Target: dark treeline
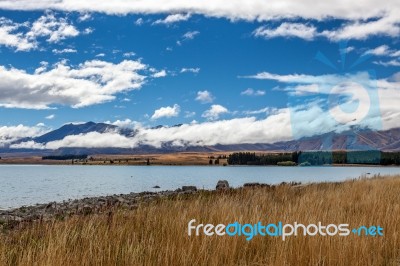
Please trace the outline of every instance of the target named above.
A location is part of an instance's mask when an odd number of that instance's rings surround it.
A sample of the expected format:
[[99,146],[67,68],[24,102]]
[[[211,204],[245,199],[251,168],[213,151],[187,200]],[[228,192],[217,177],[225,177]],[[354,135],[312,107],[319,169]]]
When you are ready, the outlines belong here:
[[300,152],[284,153],[256,154],[257,153],[244,152],[234,153],[229,155],[227,161],[229,165],[276,165],[283,162],[292,162],[299,165],[313,165],[336,164],[360,164],[383,165],[400,165],[400,152],[363,151],[335,151],[331,152],[325,151],[314,151],[304,152],[298,151]]
[[82,160],[87,159],[88,155],[55,155],[53,156],[44,156],[43,155],[42,160]]
[[238,153],[234,153],[229,155],[227,160],[228,164],[233,165],[276,165],[280,162],[285,162],[290,161],[298,163],[298,157],[302,152],[284,153],[276,153],[257,155],[256,153],[244,152],[240,152]]

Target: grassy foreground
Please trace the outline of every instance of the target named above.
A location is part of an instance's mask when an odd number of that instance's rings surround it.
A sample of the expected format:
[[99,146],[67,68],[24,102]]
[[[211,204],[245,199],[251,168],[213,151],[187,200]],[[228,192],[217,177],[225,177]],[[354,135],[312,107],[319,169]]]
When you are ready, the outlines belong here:
[[[141,205],[138,209],[129,211],[122,210],[109,214],[78,216],[62,221],[30,225],[25,228],[0,233],[0,265],[400,265],[400,177],[387,177],[335,183],[314,184],[302,187],[279,186],[274,189],[267,188],[239,189],[223,193],[211,192],[203,192],[171,199],[165,199]],[[197,223],[228,223],[236,221],[244,223],[268,222],[301,223],[348,223],[352,226],[368,225],[379,225],[384,227],[384,236],[378,237],[356,236],[352,235],[344,237],[300,236],[292,236],[283,241],[278,237],[255,237],[250,241],[246,241],[244,237],[187,236],[187,224],[192,219],[196,219]]]

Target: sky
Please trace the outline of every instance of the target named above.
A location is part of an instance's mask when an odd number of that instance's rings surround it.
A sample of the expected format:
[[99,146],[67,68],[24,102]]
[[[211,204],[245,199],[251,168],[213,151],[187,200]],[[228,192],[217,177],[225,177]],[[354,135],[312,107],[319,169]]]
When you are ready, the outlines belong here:
[[354,127],[381,130],[397,127],[400,116],[400,43],[400,2],[392,0],[377,4],[373,0],[315,2],[310,0],[271,0],[227,1],[173,0],[169,1],[151,0],[80,1],[70,0],[15,1],[1,0],[0,5],[0,146],[5,146],[20,138],[37,136],[68,123],[104,122],[138,130],[137,137],[127,139],[115,132],[71,136],[56,143],[42,144],[31,142],[15,145],[14,148],[52,148],[81,146],[88,147],[134,147],[140,144],[159,146],[166,142],[176,145],[201,145],[255,143],[269,143],[300,138],[333,131],[340,132]]

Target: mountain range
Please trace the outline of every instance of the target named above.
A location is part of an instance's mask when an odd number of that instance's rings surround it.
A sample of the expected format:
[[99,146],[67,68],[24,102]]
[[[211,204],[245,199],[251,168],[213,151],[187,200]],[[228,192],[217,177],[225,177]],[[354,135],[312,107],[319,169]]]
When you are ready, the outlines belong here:
[[[339,133],[334,132],[288,141],[273,143],[240,144],[205,146],[175,146],[171,143],[164,143],[160,149],[149,145],[142,145],[132,149],[112,148],[62,148],[54,150],[12,149],[8,147],[4,147],[0,149],[0,154],[6,154],[27,153],[37,155],[60,154],[116,154],[139,153],[158,153],[181,152],[204,152],[227,151],[300,151],[337,150],[367,150],[400,151],[400,128],[394,128],[389,130],[379,131],[375,131],[367,129],[352,128],[354,129]],[[28,141],[32,141],[43,144],[54,141],[61,140],[68,136],[83,134],[94,132],[103,133],[113,131],[127,137],[133,137],[138,132],[132,129],[119,127],[112,124],[88,122],[83,124],[67,124],[55,130],[49,132],[43,135],[31,138],[23,138],[11,144],[16,144]],[[155,129],[163,127],[158,125]],[[177,127],[182,126],[179,124],[173,127]]]

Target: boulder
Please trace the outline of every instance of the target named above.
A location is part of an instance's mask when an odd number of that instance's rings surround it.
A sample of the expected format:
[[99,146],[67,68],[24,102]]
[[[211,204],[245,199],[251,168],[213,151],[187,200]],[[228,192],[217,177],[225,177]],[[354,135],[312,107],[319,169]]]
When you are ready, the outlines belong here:
[[88,205],[85,205],[84,207],[83,205],[82,212],[84,215],[88,215],[92,213],[93,211],[92,207]]
[[261,183],[246,183],[242,186],[246,188],[255,188],[262,187],[266,187],[270,188],[271,186],[272,185]]
[[195,186],[182,186],[182,191],[185,191],[183,192],[188,191],[197,191],[197,187]]
[[226,180],[219,180],[216,186],[216,190],[228,190],[230,188],[229,185],[228,181]]

